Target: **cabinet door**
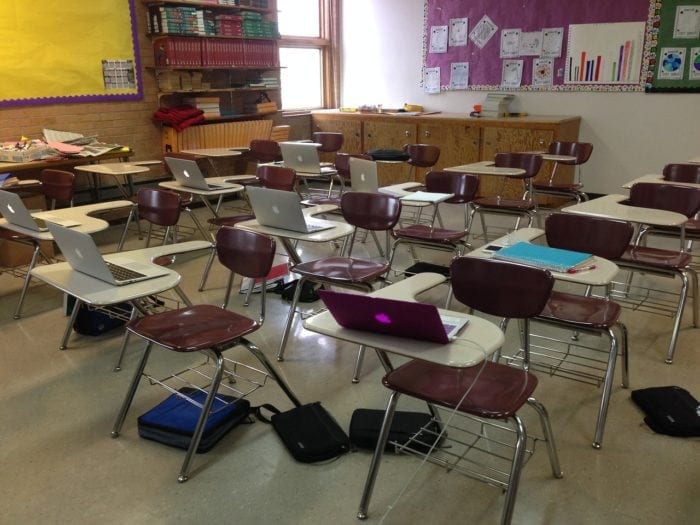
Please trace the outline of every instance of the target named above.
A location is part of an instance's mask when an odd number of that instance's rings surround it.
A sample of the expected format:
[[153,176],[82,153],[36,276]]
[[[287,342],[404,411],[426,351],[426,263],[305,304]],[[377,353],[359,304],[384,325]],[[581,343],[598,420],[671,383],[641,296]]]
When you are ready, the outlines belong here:
[[[438,162],[433,169],[438,170],[448,167],[472,163],[479,160],[479,146],[480,132],[478,128],[465,124],[460,124],[445,122],[437,122],[428,124],[418,124],[417,142],[434,145],[440,147],[440,156]],[[420,182],[424,182],[424,173],[420,173]]]
[[313,131],[334,132],[339,132],[343,134],[344,140],[341,150],[343,152],[357,154],[362,152],[362,122],[357,119],[327,118],[320,119],[314,116],[313,127]]
[[[481,160],[493,160],[495,153],[525,151],[544,151],[554,139],[554,131],[550,130],[501,127],[484,127],[483,134]],[[507,198],[521,198],[523,193],[523,186],[520,180],[504,180],[499,177],[481,176],[479,195],[489,196],[498,194],[501,187],[504,183],[501,195]],[[546,180],[548,175],[545,169],[541,169],[535,180]]]
[[[363,146],[365,151],[373,149],[402,149],[405,144],[416,142],[416,123],[406,122],[373,121],[369,119],[364,121],[363,128]],[[408,181],[410,166],[405,163],[387,163],[381,162],[378,166],[378,177],[380,186],[384,186]]]

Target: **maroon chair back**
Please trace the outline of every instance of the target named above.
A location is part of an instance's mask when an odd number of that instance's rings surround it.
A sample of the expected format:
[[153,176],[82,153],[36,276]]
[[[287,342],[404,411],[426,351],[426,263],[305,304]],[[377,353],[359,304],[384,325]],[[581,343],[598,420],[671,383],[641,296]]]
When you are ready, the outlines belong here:
[[631,223],[624,221],[565,213],[555,213],[548,216],[545,222],[545,232],[548,245],[552,247],[587,253],[608,259],[614,260],[621,257],[631,241],[635,229]]
[[137,201],[139,217],[159,226],[174,226],[179,221],[181,206],[181,199],[178,194],[167,190],[152,188],[140,188],[137,194]]
[[700,184],[700,164],[684,163],[672,163],[666,165],[663,169],[663,179],[673,182],[693,183]]
[[399,199],[389,195],[377,193],[347,192],[341,196],[341,211],[346,222],[358,228],[377,231],[392,229],[398,221],[401,213],[401,203]]
[[339,176],[346,180],[350,180],[351,177],[350,172],[350,158],[359,158],[367,160],[373,160],[371,156],[367,154],[357,154],[341,153],[337,153],[335,160],[335,167],[337,171]]
[[494,163],[496,167],[520,168],[525,170],[525,174],[518,177],[508,177],[511,178],[528,179],[536,176],[540,169],[542,164],[542,157],[538,154],[518,152],[510,152],[506,153],[497,153],[495,156]]
[[258,167],[256,172],[260,185],[265,188],[274,189],[285,191],[294,191],[296,176],[295,170],[279,166],[264,165]]
[[42,192],[46,198],[59,202],[71,201],[73,197],[75,185],[75,176],[72,172],[53,169],[45,169],[41,171]]
[[216,250],[219,261],[232,272],[250,278],[262,278],[268,275],[272,266],[275,254],[276,244],[275,240],[265,235],[228,226],[223,226],[216,233]]
[[634,206],[659,209],[679,213],[684,215],[689,218],[695,216],[700,209],[700,189],[691,187],[668,184],[646,183],[637,183],[632,186],[630,190],[629,204]]
[[547,302],[555,280],[548,270],[497,260],[472,257],[460,257],[454,259],[451,266],[450,274],[454,297],[466,306],[487,314],[507,318],[529,318],[540,314]]
[[446,201],[447,203],[460,204],[466,203],[471,201],[475,198],[479,184],[479,179],[477,175],[465,173],[442,171],[431,171],[426,176],[425,184],[427,192],[444,193],[451,193],[455,195]]
[[556,161],[560,164],[578,165],[583,164],[588,161],[593,150],[593,146],[591,143],[579,142],[557,141],[550,143],[548,149],[548,153],[555,155],[562,155],[576,157],[576,160],[571,162],[567,161]]
[[322,145],[318,148],[319,152],[330,153],[338,152],[342,148],[344,141],[344,134],[337,132],[314,132],[312,135],[312,141]]
[[407,144],[402,148],[409,156],[408,163],[413,166],[421,168],[431,168],[437,163],[440,156],[440,149],[438,146],[426,144]]
[[282,156],[279,144],[275,141],[267,139],[255,139],[250,142],[248,154],[256,161],[259,163],[271,162],[281,160]]

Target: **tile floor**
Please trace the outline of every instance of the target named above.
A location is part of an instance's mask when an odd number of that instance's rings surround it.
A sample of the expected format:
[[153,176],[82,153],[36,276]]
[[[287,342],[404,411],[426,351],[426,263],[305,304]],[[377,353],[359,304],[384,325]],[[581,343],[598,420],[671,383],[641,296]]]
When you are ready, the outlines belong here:
[[[33,284],[21,320],[11,319],[22,281],[4,273],[0,277],[0,325],[3,342],[0,354],[0,466],[0,523],[122,523],[353,524],[371,453],[364,451],[350,453],[328,464],[308,465],[294,462],[268,424],[257,423],[236,428],[213,451],[195,458],[192,477],[185,485],[175,482],[184,452],[138,438],[135,418],[165,397],[162,390],[141,384],[119,440],[110,438],[110,430],[143,345],[131,342],[121,373],[112,372],[121,341],[120,330],[100,337],[73,336],[66,351],[56,349],[66,320],[61,311],[62,295],[46,286]],[[593,450],[591,442],[600,388],[542,374],[536,394],[549,410],[565,478],[552,478],[544,448],[540,447],[523,471],[513,523],[532,524],[700,524],[700,441],[652,434],[626,390],[620,388],[618,368],[602,450]],[[498,523],[503,500],[500,490],[419,461],[416,457],[387,455],[380,470],[367,523]],[[356,407],[383,408],[389,395],[380,383],[382,372],[375,355],[367,354],[360,384],[351,384],[355,347],[304,331],[297,322],[285,360],[279,368],[303,402],[320,400],[346,429]],[[663,362],[669,338],[670,319],[626,310],[622,316],[630,331],[631,388],[676,384],[700,397],[700,331],[692,328],[687,310],[673,366]],[[204,293],[196,290],[207,257],[180,257],[176,268],[182,273],[184,290],[195,302],[218,303],[223,299],[226,272],[216,265]],[[288,305],[272,294],[264,327],[251,337],[273,360]],[[183,356],[155,350],[151,360],[154,368],[171,371],[183,366]],[[290,405],[274,383],[254,394],[253,403],[272,402],[285,409]],[[120,226],[96,236],[106,251],[114,246]],[[320,255],[331,247],[301,245],[303,259]],[[514,346],[518,334],[512,322],[506,347]],[[235,296],[229,308],[244,311],[241,295]],[[440,302],[446,290],[442,286],[427,297]],[[227,353],[253,363],[243,350],[232,349]],[[421,409],[420,405],[403,400],[399,407]],[[142,246],[135,236],[129,239],[128,249]],[[443,212],[445,220],[462,215]],[[375,249],[369,241],[360,251]]]

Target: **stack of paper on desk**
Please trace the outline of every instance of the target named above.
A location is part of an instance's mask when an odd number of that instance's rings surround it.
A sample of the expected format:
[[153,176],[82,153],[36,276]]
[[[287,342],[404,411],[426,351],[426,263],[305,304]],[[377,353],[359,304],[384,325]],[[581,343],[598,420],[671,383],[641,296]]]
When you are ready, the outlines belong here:
[[410,201],[415,201],[435,203],[444,201],[454,196],[454,194],[446,193],[429,192],[421,191],[414,192],[410,192],[400,197],[401,200]]
[[537,245],[525,242],[519,242],[511,246],[502,248],[494,254],[493,258],[526,264],[539,267],[558,272],[564,272],[592,259],[592,255],[588,253],[584,253]]

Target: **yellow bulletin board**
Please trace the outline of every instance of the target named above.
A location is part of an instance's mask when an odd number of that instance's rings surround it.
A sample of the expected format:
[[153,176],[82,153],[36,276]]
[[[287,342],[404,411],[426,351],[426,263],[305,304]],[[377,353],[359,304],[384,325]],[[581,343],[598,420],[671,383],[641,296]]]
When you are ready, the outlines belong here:
[[143,95],[141,78],[133,0],[35,0],[31,2],[4,2],[0,25],[0,62],[2,69],[0,84],[0,106],[9,106],[141,99]]

